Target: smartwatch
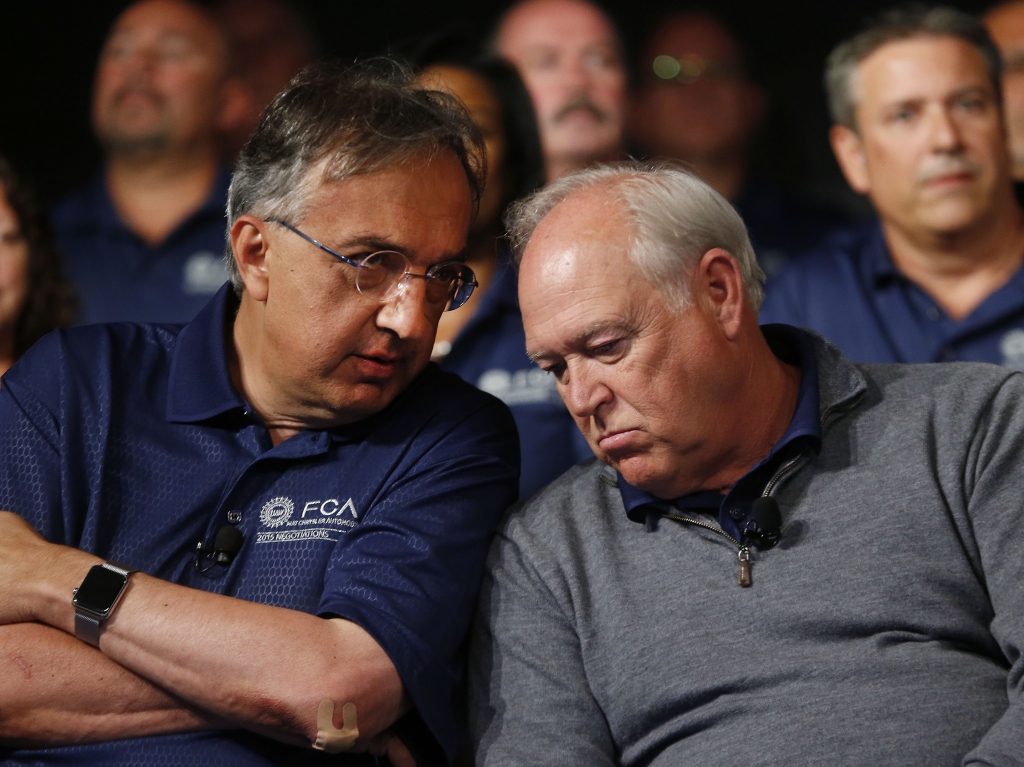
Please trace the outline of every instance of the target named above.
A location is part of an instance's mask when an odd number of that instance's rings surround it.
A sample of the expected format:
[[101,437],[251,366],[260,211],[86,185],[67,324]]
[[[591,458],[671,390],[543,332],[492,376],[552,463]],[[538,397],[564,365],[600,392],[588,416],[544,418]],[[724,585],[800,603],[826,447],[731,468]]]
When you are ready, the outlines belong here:
[[110,617],[118,602],[127,588],[129,577],[134,571],[112,562],[107,562],[92,567],[81,584],[74,592],[72,603],[75,609],[75,635],[80,639],[96,647],[99,647],[99,634],[102,623]]

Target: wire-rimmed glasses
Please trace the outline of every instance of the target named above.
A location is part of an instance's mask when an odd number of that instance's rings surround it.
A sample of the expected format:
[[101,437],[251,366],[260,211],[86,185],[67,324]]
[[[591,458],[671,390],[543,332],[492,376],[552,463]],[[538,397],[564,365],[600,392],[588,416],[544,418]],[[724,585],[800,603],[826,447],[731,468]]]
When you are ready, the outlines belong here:
[[424,279],[426,301],[435,304],[447,302],[446,311],[451,311],[460,307],[469,299],[478,284],[471,268],[463,263],[451,261],[433,265],[423,275],[411,272],[411,264],[405,255],[396,251],[379,251],[354,259],[339,254],[282,219],[270,218],[266,222],[277,223],[336,258],[357,269],[355,282],[357,291],[363,295],[384,302],[393,298],[409,278]]

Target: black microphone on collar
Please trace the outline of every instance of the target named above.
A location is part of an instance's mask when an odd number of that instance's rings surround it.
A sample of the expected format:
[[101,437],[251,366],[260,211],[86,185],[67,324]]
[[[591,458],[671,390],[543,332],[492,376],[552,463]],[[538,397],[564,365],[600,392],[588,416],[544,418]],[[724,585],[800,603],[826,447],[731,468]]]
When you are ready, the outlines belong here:
[[775,546],[781,538],[782,517],[777,501],[771,497],[760,497],[753,502],[752,507],[751,519],[747,522],[743,530],[743,536],[744,542],[750,542],[761,550],[767,550]]
[[[232,562],[242,547],[244,538],[241,532],[235,525],[226,524],[218,530],[212,547],[201,541],[197,544],[195,559],[195,565],[200,572],[206,572],[215,564],[227,566]],[[201,559],[204,555],[210,559],[205,568],[201,563]]]

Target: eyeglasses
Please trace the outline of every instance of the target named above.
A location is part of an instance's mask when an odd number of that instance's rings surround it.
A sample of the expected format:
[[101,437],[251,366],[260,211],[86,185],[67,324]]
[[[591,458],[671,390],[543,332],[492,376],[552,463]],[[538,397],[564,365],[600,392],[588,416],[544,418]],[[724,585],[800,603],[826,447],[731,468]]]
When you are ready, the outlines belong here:
[[680,58],[664,55],[659,55],[653,60],[652,67],[655,75],[662,80],[673,80],[680,83],[689,84],[703,78],[712,81],[724,81],[736,79],[742,74],[739,65],[731,63],[708,60],[696,54],[688,54]]
[[406,256],[396,251],[378,251],[354,259],[339,254],[282,219],[270,218],[265,221],[279,224],[341,261],[357,269],[355,282],[358,293],[382,302],[388,301],[398,295],[410,278],[424,279],[426,301],[434,304],[447,303],[445,311],[452,311],[462,306],[471,296],[478,283],[471,268],[459,262],[447,262],[431,266],[424,275],[411,272],[411,264]]

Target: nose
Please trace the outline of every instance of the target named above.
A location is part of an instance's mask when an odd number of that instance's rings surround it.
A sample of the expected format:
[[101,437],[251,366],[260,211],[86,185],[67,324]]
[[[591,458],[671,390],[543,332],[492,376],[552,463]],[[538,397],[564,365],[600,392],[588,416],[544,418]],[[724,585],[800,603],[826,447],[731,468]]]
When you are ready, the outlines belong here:
[[416,275],[406,275],[398,284],[393,295],[385,300],[378,311],[376,322],[378,327],[390,331],[402,339],[413,339],[432,336],[436,329],[438,318],[430,310],[430,304],[426,301],[425,286],[423,279],[416,279]]
[[560,386],[566,406],[576,419],[587,419],[593,416],[601,418],[606,408],[614,399],[614,393],[600,375],[592,361],[587,360],[576,363],[572,361],[567,362],[567,374]]
[[946,107],[935,110],[931,121],[932,127],[932,139],[934,150],[944,152],[957,152],[963,147],[960,128],[954,115]]

